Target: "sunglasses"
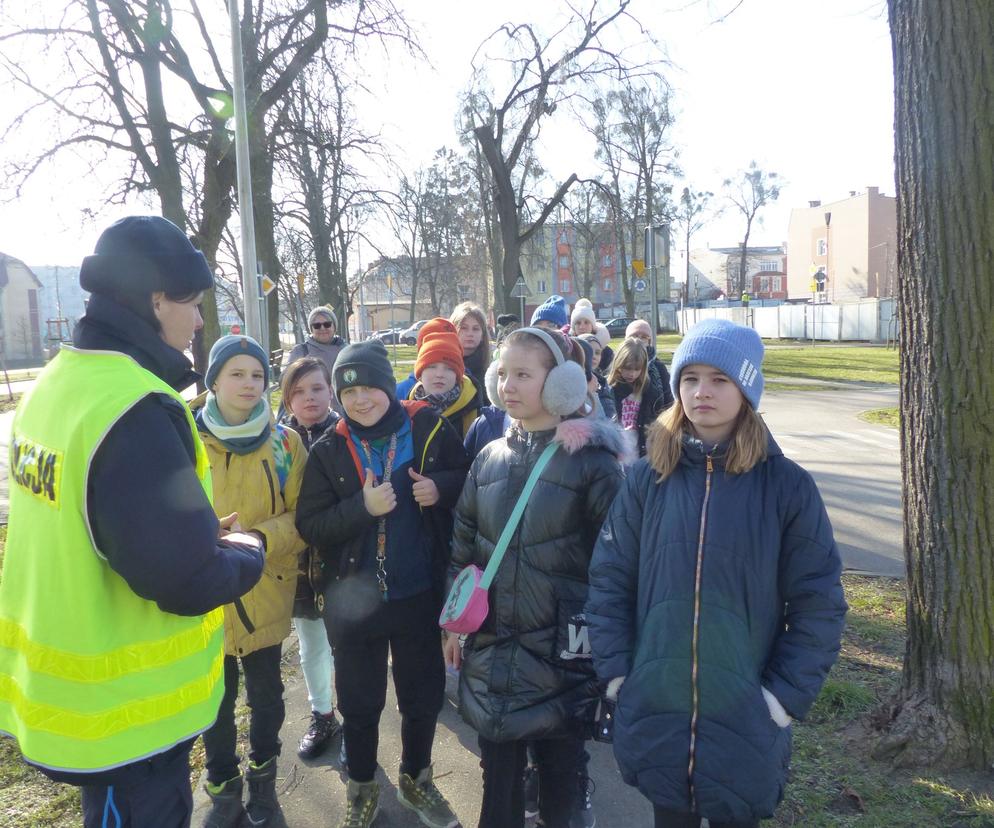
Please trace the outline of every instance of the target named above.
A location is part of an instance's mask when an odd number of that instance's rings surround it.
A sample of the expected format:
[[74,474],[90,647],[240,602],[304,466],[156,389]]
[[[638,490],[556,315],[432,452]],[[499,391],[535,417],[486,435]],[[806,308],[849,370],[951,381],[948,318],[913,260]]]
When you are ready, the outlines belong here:
[[316,322],[311,324],[312,330],[325,329],[329,329],[333,327],[334,323],[329,321],[325,322]]

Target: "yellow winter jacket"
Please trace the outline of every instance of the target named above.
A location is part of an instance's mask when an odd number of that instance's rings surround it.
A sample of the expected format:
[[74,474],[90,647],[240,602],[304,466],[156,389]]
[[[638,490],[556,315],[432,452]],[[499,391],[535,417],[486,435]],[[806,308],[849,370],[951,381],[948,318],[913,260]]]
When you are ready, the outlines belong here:
[[[449,408],[442,412],[442,416],[454,427],[463,440],[479,414],[478,393],[476,387],[468,376],[463,377],[461,392],[458,398]],[[408,399],[413,400],[417,399],[416,394],[421,382],[416,382],[411,388]]]
[[[296,431],[272,423],[271,439],[251,454],[239,455],[228,451],[218,439],[202,428],[200,432],[209,458],[213,484],[213,506],[219,518],[236,511],[241,530],[259,532],[265,537],[266,560],[262,578],[254,588],[235,602],[224,607],[225,649],[226,655],[243,656],[283,641],[289,634],[300,557],[306,545],[299,536],[294,525],[295,511],[307,454]],[[289,467],[281,489],[273,440],[279,441],[279,450],[290,457]]]

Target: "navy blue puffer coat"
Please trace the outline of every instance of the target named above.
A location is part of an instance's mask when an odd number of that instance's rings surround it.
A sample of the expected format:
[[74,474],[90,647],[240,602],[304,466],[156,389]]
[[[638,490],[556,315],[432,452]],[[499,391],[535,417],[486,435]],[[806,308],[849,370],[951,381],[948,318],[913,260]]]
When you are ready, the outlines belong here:
[[745,474],[726,474],[721,456],[707,455],[701,443],[686,438],[678,468],[663,482],[643,458],[632,469],[599,535],[591,567],[587,617],[596,670],[602,682],[625,676],[618,700],[613,747],[624,779],[660,807],[722,821],[747,821],[770,817],[782,797],[791,747],[790,726],[782,729],[773,721],[761,689],[767,688],[794,719],[805,717],[838,653],[846,608],[840,581],[841,562],[822,500],[810,475],[786,458],[770,437],[767,458]]

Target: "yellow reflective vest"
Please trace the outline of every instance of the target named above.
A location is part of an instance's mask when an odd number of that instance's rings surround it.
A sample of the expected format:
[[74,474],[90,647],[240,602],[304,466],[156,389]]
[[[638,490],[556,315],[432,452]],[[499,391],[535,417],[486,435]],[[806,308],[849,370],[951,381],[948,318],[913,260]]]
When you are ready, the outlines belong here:
[[[215,720],[223,690],[223,633],[221,608],[200,616],[186,617],[163,612],[154,602],[140,598],[110,566],[96,546],[86,509],[88,469],[105,435],[128,410],[149,394],[164,394],[186,404],[172,388],[127,356],[116,352],[82,351],[64,347],[23,399],[14,418],[9,452],[10,508],[7,542],[0,583],[0,730],[15,737],[26,760],[54,770],[93,772],[121,766],[163,751],[207,729]],[[197,454],[197,472],[208,498],[212,490],[207,456],[191,415],[187,415]]]

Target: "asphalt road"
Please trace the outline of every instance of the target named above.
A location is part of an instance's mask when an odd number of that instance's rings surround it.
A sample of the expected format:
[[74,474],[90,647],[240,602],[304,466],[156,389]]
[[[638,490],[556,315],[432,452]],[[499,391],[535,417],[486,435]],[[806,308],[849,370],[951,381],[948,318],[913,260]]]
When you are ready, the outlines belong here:
[[846,569],[900,577],[904,575],[901,481],[898,431],[893,428],[866,423],[856,416],[862,411],[897,406],[899,393],[895,387],[766,393],[759,408],[784,454],[811,472],[826,504]]

